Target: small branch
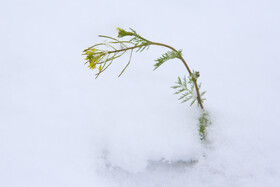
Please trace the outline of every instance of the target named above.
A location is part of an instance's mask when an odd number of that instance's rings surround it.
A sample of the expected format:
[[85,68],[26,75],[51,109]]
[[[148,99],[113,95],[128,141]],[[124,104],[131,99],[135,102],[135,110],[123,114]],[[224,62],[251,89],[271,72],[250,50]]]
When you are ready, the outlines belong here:
[[[176,52],[178,52],[176,49],[168,45],[160,43],[155,42],[151,42],[151,45],[156,45],[166,47]],[[180,59],[183,63],[187,69],[190,75],[191,77],[192,75],[192,73],[189,67],[186,62],[181,55]]]
[[107,52],[108,54],[113,53],[121,52],[131,50],[145,46],[149,46],[146,44],[141,44],[143,45],[138,45],[131,47],[129,47],[122,49],[110,51]]
[[130,64],[133,51],[133,50],[132,48],[130,55],[129,61],[125,67],[119,75],[118,77],[120,77],[129,65]]

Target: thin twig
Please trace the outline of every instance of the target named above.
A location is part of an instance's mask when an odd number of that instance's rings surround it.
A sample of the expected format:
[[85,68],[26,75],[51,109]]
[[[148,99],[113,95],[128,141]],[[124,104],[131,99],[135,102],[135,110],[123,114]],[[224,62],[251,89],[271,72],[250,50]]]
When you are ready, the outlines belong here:
[[125,67],[119,75],[118,77],[120,77],[129,65],[130,64],[133,51],[133,50],[132,48],[130,55],[129,61]]

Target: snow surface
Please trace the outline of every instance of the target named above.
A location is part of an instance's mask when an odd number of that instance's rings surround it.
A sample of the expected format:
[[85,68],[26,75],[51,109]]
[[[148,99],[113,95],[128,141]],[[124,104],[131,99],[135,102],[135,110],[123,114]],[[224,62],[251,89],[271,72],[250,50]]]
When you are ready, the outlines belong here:
[[[93,0],[68,1],[50,0],[46,1],[24,0],[0,1],[0,86],[0,187],[7,187],[88,187],[130,187],[139,186],[143,187],[230,186],[278,186],[280,181],[279,92],[279,49],[280,45],[279,8],[279,1],[242,0],[228,1],[144,0],[140,1],[118,0],[99,1]],[[179,76],[186,75],[186,70],[179,61],[169,61],[157,70],[152,72],[154,60],[167,50],[159,47],[151,47],[149,51],[134,55],[130,66],[121,78],[116,78],[127,62],[128,57],[118,61],[106,72],[95,81],[93,72],[83,65],[82,50],[95,43],[103,40],[97,38],[97,34],[116,35],[115,27],[133,28],[143,35],[152,40],[166,43],[182,50],[191,68],[200,71],[202,88],[207,90],[205,106],[211,115],[213,124],[209,130],[209,144],[202,146],[198,138],[196,109],[180,104],[170,88]]]

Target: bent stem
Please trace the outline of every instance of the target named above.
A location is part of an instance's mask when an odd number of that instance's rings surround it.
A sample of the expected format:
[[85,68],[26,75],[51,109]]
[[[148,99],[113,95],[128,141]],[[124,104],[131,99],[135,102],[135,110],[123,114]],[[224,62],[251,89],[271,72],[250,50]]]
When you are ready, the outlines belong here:
[[[117,27],[119,39],[127,36],[132,38],[129,40],[120,40],[113,37],[103,35],[99,35],[99,37],[111,40],[109,42],[99,43],[92,46],[84,50],[84,55],[86,55],[86,61],[91,69],[96,69],[98,65],[98,73],[96,74],[96,78],[110,66],[114,60],[122,56],[128,51],[130,51],[130,55],[129,60],[127,64],[123,69],[119,75],[120,77],[130,64],[131,59],[133,51],[141,52],[147,49],[151,46],[159,46],[167,48],[171,50],[163,54],[160,58],[156,59],[155,70],[165,62],[171,59],[177,58],[181,60],[188,72],[188,82],[185,76],[183,82],[179,76],[178,80],[177,85],[171,88],[180,89],[174,94],[183,94],[179,99],[183,99],[182,103],[187,101],[192,100],[191,107],[196,101],[198,105],[202,112],[199,121],[199,131],[201,140],[206,140],[206,127],[211,123],[209,117],[208,113],[205,111],[203,103],[205,99],[201,97],[206,93],[204,92],[200,93],[201,84],[198,85],[197,80],[200,76],[199,72],[195,71],[191,71],[186,61],[182,55],[182,50],[178,50],[171,46],[166,44],[151,41],[141,36],[132,29],[128,31]],[[109,50],[99,49],[106,46]],[[191,86],[191,89],[188,87]]]
[[[177,53],[178,53],[178,50],[166,44],[155,42],[150,41],[146,39],[144,40],[148,42],[147,43],[139,45],[136,45],[132,47],[129,47],[117,50],[107,51],[108,54],[115,54],[121,52],[125,52],[131,50],[131,53],[129,62],[126,66],[122,71],[120,75],[118,76],[121,76],[130,63],[133,50],[136,49],[140,49],[143,47],[145,47],[153,45],[160,46],[168,48]],[[193,78],[193,81],[194,83],[197,96],[197,100],[201,109],[203,110],[204,108],[201,98],[199,88],[197,82],[197,78]],[[184,58],[180,54],[179,59],[182,61],[188,72],[190,77],[194,77],[193,74],[190,69]],[[107,36],[99,35],[99,37],[105,37],[110,38]],[[87,48],[84,52],[87,50],[88,50]],[[144,39],[143,37],[140,38]]]
[[[197,94],[197,98],[199,105],[202,110],[204,110],[204,108],[201,98],[200,93],[197,82],[197,78],[193,80],[195,87],[196,92]],[[193,74],[190,69],[184,58],[183,59],[182,55],[180,55],[179,59],[182,61],[188,72],[190,77],[194,77]],[[156,45],[166,47],[177,53],[179,52],[174,48],[168,45],[160,43],[155,42],[151,42],[151,45]]]

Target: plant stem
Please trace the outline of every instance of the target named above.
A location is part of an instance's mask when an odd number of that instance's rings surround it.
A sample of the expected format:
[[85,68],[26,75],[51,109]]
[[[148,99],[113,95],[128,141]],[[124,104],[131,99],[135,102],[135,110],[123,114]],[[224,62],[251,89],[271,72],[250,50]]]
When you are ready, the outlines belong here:
[[[154,42],[152,42],[143,38],[141,38],[147,41],[147,43],[146,44],[136,45],[132,47],[129,47],[122,49],[110,51],[108,51],[108,54],[120,52],[125,51],[132,50],[136,48],[139,48],[144,46],[153,45],[162,46],[170,49],[176,52],[179,52],[176,49],[168,45],[160,43]],[[197,98],[199,105],[202,110],[204,109],[204,106],[203,106],[199,90],[196,78],[195,80],[193,80],[195,87],[196,92],[197,94]],[[186,67],[188,72],[191,77],[193,77],[193,74],[186,62],[182,56],[179,57],[179,58],[183,63],[185,67]]]
[[[203,111],[204,107],[205,106],[203,106],[199,90],[197,83],[197,80],[196,80],[192,82],[194,82],[194,83],[197,95],[197,98],[200,106]],[[166,47],[176,52],[179,52],[176,49],[168,45],[160,43],[155,42],[151,42],[150,46],[151,45],[156,45]],[[186,62],[182,56],[181,55],[179,59],[183,62],[183,63],[187,69],[188,72],[191,77],[193,76],[193,74],[190,69]]]

